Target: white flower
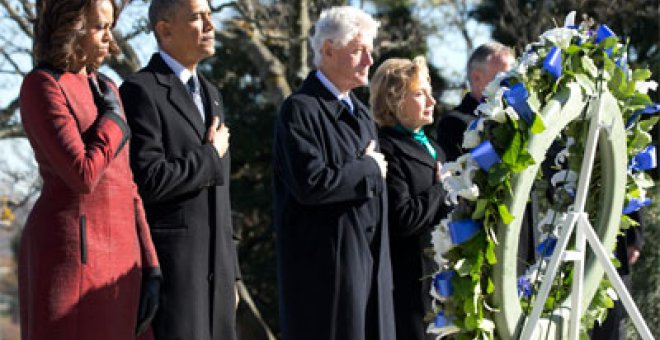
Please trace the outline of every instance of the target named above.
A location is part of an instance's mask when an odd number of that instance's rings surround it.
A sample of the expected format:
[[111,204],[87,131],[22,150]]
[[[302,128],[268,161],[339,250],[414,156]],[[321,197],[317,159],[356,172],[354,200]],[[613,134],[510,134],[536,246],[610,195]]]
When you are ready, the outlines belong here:
[[530,50],[522,55],[519,61],[513,68],[514,72],[520,75],[525,75],[529,67],[535,66],[538,62],[540,58],[536,52]]
[[554,162],[555,166],[560,167],[560,164],[566,162],[570,154],[569,152],[569,148],[573,145],[575,144],[575,139],[572,137],[567,137],[566,147],[559,152],[555,157],[555,158]]
[[555,187],[561,184],[568,189],[575,189],[577,180],[579,175],[574,171],[570,170],[561,170],[553,175],[551,179],[551,184]]
[[506,122],[506,113],[504,112],[504,108],[501,100],[495,100],[487,99],[486,102],[482,103],[477,106],[476,111],[487,120],[493,120],[499,123],[503,123]]
[[542,34],[541,39],[549,41],[562,49],[566,49],[570,46],[572,38],[578,34],[576,30],[563,27],[555,28],[547,31]]
[[479,189],[477,185],[472,182],[475,173],[479,168],[478,164],[472,158],[470,154],[465,154],[457,159],[455,162],[448,162],[443,165],[443,171],[446,175],[443,179],[442,183],[444,188],[447,192],[446,203],[457,205],[459,196],[471,201],[475,201],[479,196]]
[[488,97],[486,98],[492,99],[501,98],[503,93],[505,89],[500,85],[502,81],[510,77],[512,73],[508,72],[499,72],[487,85],[483,92],[483,96]]
[[439,267],[443,267],[448,261],[442,256],[453,247],[449,230],[448,226],[449,218],[442,220],[433,230],[431,234],[432,237],[431,240],[434,252],[434,258]]
[[475,130],[466,130],[464,133],[462,147],[465,149],[470,149],[475,147],[479,145],[481,141],[479,131]]
[[635,84],[635,90],[643,94],[647,94],[649,90],[656,91],[658,86],[658,83],[654,81],[637,81]]
[[505,109],[506,116],[507,114],[511,119],[516,121],[519,120],[519,116],[518,114],[513,107],[509,106]]
[[572,11],[570,12],[569,12],[565,19],[564,23],[564,27],[570,27],[575,26],[575,21],[576,11]]

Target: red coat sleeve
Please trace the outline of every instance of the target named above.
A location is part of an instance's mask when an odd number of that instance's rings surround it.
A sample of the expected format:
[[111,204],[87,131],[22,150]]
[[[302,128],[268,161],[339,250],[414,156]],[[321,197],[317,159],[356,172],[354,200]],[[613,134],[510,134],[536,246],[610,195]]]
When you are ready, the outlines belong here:
[[140,241],[142,257],[143,268],[148,270],[151,274],[160,276],[159,261],[158,263],[157,255],[151,236],[150,230],[147,222],[143,203],[137,191],[137,185],[134,188],[134,199],[138,237]]
[[52,169],[74,192],[90,193],[98,182],[104,171],[123,145],[128,130],[121,126],[123,121],[100,115],[90,129],[85,132],[85,141],[81,135],[74,114],[69,107],[61,87],[52,75],[44,71],[37,70],[29,74],[25,79],[22,86],[20,98],[21,117],[24,127],[32,142],[34,147],[40,149],[40,157],[46,158]]

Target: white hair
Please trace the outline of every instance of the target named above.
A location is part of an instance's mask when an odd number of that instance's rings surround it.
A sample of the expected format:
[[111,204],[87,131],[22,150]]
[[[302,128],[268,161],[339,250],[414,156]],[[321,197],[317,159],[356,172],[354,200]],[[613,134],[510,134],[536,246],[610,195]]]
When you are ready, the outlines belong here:
[[330,40],[334,47],[341,47],[345,46],[359,34],[366,38],[374,39],[377,33],[380,23],[372,18],[369,14],[355,7],[347,6],[337,6],[323,11],[315,25],[314,35],[310,39],[310,43],[314,54],[314,58],[313,62],[316,67],[320,66],[322,55],[322,47],[326,40]]

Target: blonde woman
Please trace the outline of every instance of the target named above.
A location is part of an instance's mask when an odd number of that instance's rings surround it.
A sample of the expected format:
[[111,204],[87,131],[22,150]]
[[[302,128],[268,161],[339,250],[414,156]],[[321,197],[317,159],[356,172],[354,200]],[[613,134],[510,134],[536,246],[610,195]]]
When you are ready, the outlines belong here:
[[444,202],[445,193],[440,181],[441,164],[445,159],[443,151],[425,135],[423,127],[432,123],[435,101],[432,95],[428,70],[424,57],[412,59],[389,59],[380,66],[372,78],[370,89],[370,103],[375,120],[380,127],[379,136],[380,145],[387,162],[387,177],[391,255],[393,269],[395,318],[397,339],[416,340],[434,338],[425,333],[426,325],[423,319],[425,314],[430,308],[431,299],[429,295],[431,280],[425,277],[436,271],[433,259],[424,253],[424,249],[429,247],[432,228],[447,214]]

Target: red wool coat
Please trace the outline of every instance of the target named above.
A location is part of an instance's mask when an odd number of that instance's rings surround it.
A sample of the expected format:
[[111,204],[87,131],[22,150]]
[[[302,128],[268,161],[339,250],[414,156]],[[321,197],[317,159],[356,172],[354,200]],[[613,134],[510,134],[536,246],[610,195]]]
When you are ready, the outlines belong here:
[[158,268],[158,262],[145,217],[142,203],[133,180],[128,158],[128,148],[124,144],[129,136],[122,116],[115,120],[99,116],[86,76],[61,72],[42,67],[33,71],[24,79],[20,94],[20,108],[23,125],[34,152],[43,181],[42,191],[26,223],[21,242],[19,265],[19,280],[22,340],[121,340],[135,339],[135,330],[142,273],[143,268]]

